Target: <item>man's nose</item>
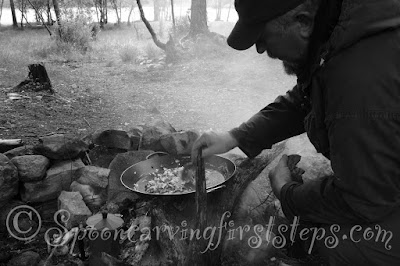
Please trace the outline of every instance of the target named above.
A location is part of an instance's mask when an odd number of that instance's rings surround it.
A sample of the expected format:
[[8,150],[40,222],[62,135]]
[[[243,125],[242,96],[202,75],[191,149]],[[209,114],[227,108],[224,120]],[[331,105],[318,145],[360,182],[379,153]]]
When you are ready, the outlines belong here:
[[256,49],[259,54],[261,54],[265,52],[266,51],[266,47],[264,42],[259,41],[257,42],[256,43]]

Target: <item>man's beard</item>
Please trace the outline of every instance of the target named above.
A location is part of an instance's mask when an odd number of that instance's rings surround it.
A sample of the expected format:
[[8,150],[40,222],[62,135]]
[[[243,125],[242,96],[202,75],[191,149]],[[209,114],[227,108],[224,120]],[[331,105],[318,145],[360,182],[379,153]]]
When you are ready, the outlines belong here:
[[283,61],[283,64],[285,72],[289,75],[294,75],[298,76],[302,73],[303,69],[304,71],[305,63],[301,62],[291,62]]
[[[305,66],[306,66],[305,60],[299,60],[301,61],[294,62],[282,61],[283,63],[284,69],[286,74],[287,73],[289,75],[296,75],[298,76],[303,71]],[[268,56],[272,59],[280,59],[272,53],[267,49],[266,51]],[[304,54],[301,58],[305,58]]]

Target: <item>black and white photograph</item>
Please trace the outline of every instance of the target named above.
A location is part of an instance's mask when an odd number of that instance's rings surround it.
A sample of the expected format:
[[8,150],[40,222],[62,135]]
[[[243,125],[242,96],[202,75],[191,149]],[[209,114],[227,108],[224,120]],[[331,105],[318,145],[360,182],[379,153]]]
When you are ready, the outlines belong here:
[[400,0],[0,0],[0,266],[362,266],[400,266]]

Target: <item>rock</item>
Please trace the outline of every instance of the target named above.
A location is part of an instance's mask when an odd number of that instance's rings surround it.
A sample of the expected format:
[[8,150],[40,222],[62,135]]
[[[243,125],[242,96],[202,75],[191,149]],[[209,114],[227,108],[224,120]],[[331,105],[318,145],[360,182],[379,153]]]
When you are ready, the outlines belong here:
[[98,209],[105,203],[107,196],[106,190],[105,189],[93,188],[92,186],[88,185],[81,184],[75,181],[71,184],[71,191],[78,192],[81,194],[85,203],[88,207],[93,212]]
[[17,156],[29,155],[33,155],[34,154],[33,147],[35,146],[31,145],[25,145],[8,151],[4,153],[9,159],[11,159]]
[[117,154],[126,152],[126,150],[117,149],[113,148],[109,148],[102,146],[97,146],[95,147],[89,151],[88,156],[90,160],[91,165],[100,167],[104,168],[108,168],[110,163],[114,159]]
[[79,192],[70,192],[62,191],[58,198],[58,202],[59,210],[63,209],[69,212],[70,216],[67,222],[66,227],[69,229],[76,226],[81,222],[85,222],[88,217],[92,215],[91,211],[88,208],[84,202],[82,196]]
[[17,167],[20,181],[25,182],[31,182],[38,181],[43,179],[50,164],[50,160],[41,155],[25,155],[23,156],[19,156],[12,158],[11,162]]
[[109,167],[111,171],[110,172],[109,176],[108,197],[108,201],[113,201],[117,198],[122,201],[126,198],[132,198],[136,199],[138,197],[137,194],[126,188],[122,185],[120,181],[120,177],[123,171],[130,166],[146,159],[147,156],[154,152],[152,151],[147,151],[141,150],[143,151],[132,151],[120,154],[119,153],[111,163]]
[[7,204],[7,202],[18,194],[18,184],[19,180],[18,175],[18,170],[16,166],[4,155],[0,153],[0,208]]
[[[323,156],[317,153],[305,134],[304,134],[274,145],[271,150],[265,150],[262,155],[271,162],[256,179],[250,183],[243,193],[235,210],[235,229],[238,225],[248,225],[252,228],[258,224],[267,225],[271,217],[274,218],[275,229],[271,233],[278,234],[276,230],[279,224],[289,224],[282,212],[279,202],[273,193],[270,185],[268,176],[270,171],[275,168],[283,154],[291,155],[296,154],[301,155],[301,159],[297,166],[305,170],[303,177],[304,183],[317,178],[327,175],[332,174],[329,161]],[[260,265],[265,265],[265,261],[273,254],[275,249],[269,249],[269,247],[264,245],[255,250],[249,249],[247,240],[240,241],[241,244],[231,241],[225,240],[224,247],[227,251],[227,256],[232,258],[236,261],[240,261],[244,263],[254,260],[260,262]]]
[[8,262],[7,266],[37,266],[40,261],[40,256],[38,253],[31,251],[27,251],[13,258]]
[[270,215],[278,215],[280,210],[276,208],[276,198],[273,194],[270,185],[268,175],[271,170],[277,165],[282,155],[287,154],[287,155],[296,154],[300,155],[302,160],[296,165],[304,170],[303,179],[306,182],[324,176],[333,174],[329,160],[325,158],[322,154],[318,154],[306,135],[302,134],[303,135],[291,138],[283,142],[274,145],[270,151],[265,151],[270,153],[270,158],[271,162],[264,170],[244,191],[237,209],[238,217],[245,217],[257,223],[264,223],[266,218],[267,220]]
[[13,200],[9,202],[4,206],[5,207],[0,208],[0,232],[5,232],[7,231],[6,222],[7,216],[13,208],[23,205],[24,205],[24,203],[20,201]]
[[184,155],[190,155],[193,144],[198,137],[199,137],[199,133],[197,131],[191,130],[190,131],[186,131],[167,134],[161,136],[160,141],[162,146],[166,151],[167,152],[171,154]]
[[157,151],[165,151],[165,150],[161,144],[161,143],[160,139],[162,135],[164,135],[176,132],[176,130],[168,123],[164,121],[160,120],[156,120],[151,123],[147,124],[144,126],[142,139],[141,145],[141,149],[145,149]]
[[80,153],[88,150],[88,144],[84,141],[78,138],[72,137],[74,136],[60,134],[56,134],[38,139],[41,143],[35,146],[34,149],[35,154],[39,154],[55,160],[69,160],[77,158]]
[[86,166],[82,169],[82,173],[78,180],[79,183],[92,186],[93,187],[97,187],[106,188],[108,184],[108,178],[110,171],[110,169],[97,167],[95,166]]
[[80,183],[76,181],[72,182],[72,183],[70,187],[70,190],[74,192],[79,192],[82,196],[83,198],[88,197],[96,195],[95,194],[94,188],[89,185],[85,185]]
[[80,159],[73,161],[63,161],[59,162],[54,165],[47,171],[46,176],[42,181],[27,183],[23,184],[24,188],[22,191],[21,196],[22,200],[26,202],[42,202],[53,199],[57,198],[62,190],[69,190],[71,183],[78,178],[81,174],[82,168],[84,168],[84,165]]
[[93,140],[94,144],[103,146],[108,148],[112,148],[123,149],[127,151],[130,150],[137,150],[140,140],[140,136],[133,135],[129,135],[126,131],[118,130],[106,130],[104,131],[96,132],[93,137]]

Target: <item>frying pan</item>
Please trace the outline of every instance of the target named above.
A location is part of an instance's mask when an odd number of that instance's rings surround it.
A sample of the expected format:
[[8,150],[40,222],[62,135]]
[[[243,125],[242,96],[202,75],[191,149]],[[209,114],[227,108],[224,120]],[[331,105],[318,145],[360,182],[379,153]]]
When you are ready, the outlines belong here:
[[[155,195],[169,196],[190,194],[195,192],[195,188],[189,191],[173,193],[152,193],[146,192],[143,188],[143,184],[152,179],[151,174],[164,168],[171,169],[187,165],[191,163],[190,157],[178,156],[167,154],[163,154],[160,156],[158,152],[155,156],[149,155],[146,160],[133,165],[127,168],[121,175],[120,179],[122,184],[128,189],[140,194],[150,195],[157,196]],[[224,183],[230,179],[236,173],[236,167],[234,163],[228,159],[215,155],[214,155],[204,159],[205,167],[206,169],[214,170],[222,174],[224,178],[224,181],[219,183],[213,184],[214,185],[206,188],[208,192],[214,191],[220,188],[224,187]],[[139,188],[137,184],[141,184]]]

